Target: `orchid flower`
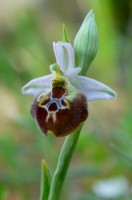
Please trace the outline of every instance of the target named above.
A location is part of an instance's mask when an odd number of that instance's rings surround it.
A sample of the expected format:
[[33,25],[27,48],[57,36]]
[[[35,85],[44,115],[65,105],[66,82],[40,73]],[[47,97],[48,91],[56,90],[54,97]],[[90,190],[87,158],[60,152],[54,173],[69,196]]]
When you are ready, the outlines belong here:
[[36,97],[31,107],[31,114],[35,119],[38,125],[42,132],[46,134],[50,131],[54,133],[57,136],[64,136],[69,134],[80,125],[80,123],[85,121],[88,115],[88,106],[87,102],[95,100],[106,99],[111,99],[116,97],[116,93],[109,87],[102,83],[96,80],[79,75],[81,72],[81,66],[75,67],[75,60],[74,49],[70,43],[62,42],[53,43],[53,48],[56,60],[56,64],[52,64],[50,67],[51,73],[52,74],[41,77],[32,80],[25,85],[22,89],[22,93],[32,95]]

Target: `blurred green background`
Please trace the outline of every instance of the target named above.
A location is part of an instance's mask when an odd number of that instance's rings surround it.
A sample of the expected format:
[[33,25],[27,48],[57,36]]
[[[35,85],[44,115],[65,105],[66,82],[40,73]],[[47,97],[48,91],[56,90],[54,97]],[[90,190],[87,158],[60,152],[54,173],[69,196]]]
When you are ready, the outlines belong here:
[[[7,0],[1,0],[0,3],[0,200],[34,200],[39,199],[40,183],[41,160],[45,158],[53,175],[59,152],[65,138],[56,138],[52,135],[46,137],[41,134],[38,129],[35,122],[29,114],[30,107],[33,97],[26,96],[21,94],[21,87],[32,79],[49,73],[49,65],[55,62],[52,46],[52,42],[61,40],[62,36],[62,22],[66,24],[72,42],[85,16],[90,9],[94,9],[99,35],[99,46],[98,53],[88,72],[88,76],[98,80],[110,86],[117,92],[118,96],[116,100],[89,102],[89,117],[82,131],[78,145],[68,172],[67,179],[62,192],[62,200],[121,200],[128,200],[132,199],[132,92],[131,88],[132,82],[132,1],[130,0],[72,0],[29,0],[25,1]],[[100,187],[103,181],[104,187]]]

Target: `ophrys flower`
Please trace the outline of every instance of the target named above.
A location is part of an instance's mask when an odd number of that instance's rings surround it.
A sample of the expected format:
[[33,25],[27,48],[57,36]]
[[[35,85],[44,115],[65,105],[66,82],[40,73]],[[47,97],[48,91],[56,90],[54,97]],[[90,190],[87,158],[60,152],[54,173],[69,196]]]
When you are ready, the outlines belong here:
[[100,82],[93,79],[78,75],[80,74],[81,68],[75,66],[75,61],[74,50],[70,43],[62,42],[56,42],[58,43],[53,43],[53,47],[56,59],[56,64],[50,65],[51,74],[38,78],[32,80],[23,87],[22,90],[23,93],[35,96],[35,99],[31,107],[31,113],[37,122],[42,132],[46,134],[49,131],[53,132],[57,136],[64,136],[69,134],[80,125],[80,123],[85,121],[88,115],[87,102],[99,99],[111,99],[116,97],[116,93],[112,89]]

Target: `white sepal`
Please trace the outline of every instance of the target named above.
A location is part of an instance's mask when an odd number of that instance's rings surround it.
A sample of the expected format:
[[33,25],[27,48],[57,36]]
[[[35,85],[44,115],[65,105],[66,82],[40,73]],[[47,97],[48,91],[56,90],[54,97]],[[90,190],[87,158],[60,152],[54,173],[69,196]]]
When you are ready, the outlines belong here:
[[22,89],[22,93],[25,94],[33,95],[35,96],[42,92],[43,92],[48,89],[49,89],[51,85],[52,75],[51,73],[50,75],[48,75],[34,79],[27,83]]
[[100,82],[93,79],[82,76],[79,76],[77,77],[71,81],[72,85],[76,87],[77,90],[83,93],[84,93],[88,100],[89,101],[104,99],[112,99],[117,97],[116,92],[111,89],[111,88]]
[[75,60],[74,51],[72,45],[69,43],[63,42],[59,42],[55,43],[54,41],[53,46],[54,52],[56,59],[56,61],[60,68],[63,73],[67,76],[77,76],[81,69],[82,68],[76,68],[75,65]]

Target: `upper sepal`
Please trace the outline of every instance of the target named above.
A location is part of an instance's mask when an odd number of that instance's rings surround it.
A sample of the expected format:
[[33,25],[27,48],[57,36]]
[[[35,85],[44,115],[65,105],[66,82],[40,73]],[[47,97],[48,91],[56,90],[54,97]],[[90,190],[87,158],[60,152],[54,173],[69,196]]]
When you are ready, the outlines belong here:
[[75,67],[75,59],[74,50],[71,44],[69,43],[63,42],[59,42],[55,43],[54,41],[53,45],[54,53],[56,58],[56,62],[59,66],[64,75],[70,77],[77,76],[81,70],[81,68],[79,67]]

